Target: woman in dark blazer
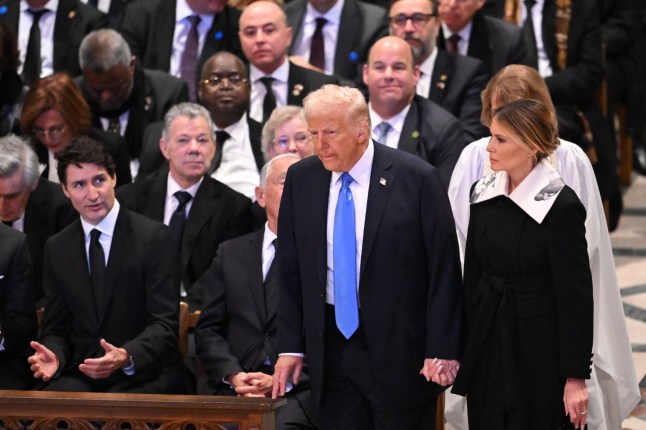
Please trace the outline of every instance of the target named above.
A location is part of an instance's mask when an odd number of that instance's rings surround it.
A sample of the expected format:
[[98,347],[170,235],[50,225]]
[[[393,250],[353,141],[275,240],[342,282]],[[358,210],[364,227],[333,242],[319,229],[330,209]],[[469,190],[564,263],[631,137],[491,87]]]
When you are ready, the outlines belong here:
[[588,396],[585,381],[590,375],[593,328],[593,292],[585,235],[585,209],[572,189],[566,186],[547,158],[558,146],[555,114],[544,105],[534,100],[516,100],[495,111],[491,125],[491,139],[487,147],[493,172],[473,185],[471,195],[471,213],[466,246],[464,276],[468,336],[465,351],[452,393],[467,396],[470,429],[529,429],[537,430],[583,428],[586,424]]
[[59,182],[56,173],[55,167],[51,166],[57,154],[69,145],[74,137],[81,135],[87,135],[104,145],[113,158],[116,166],[117,186],[131,182],[131,177],[128,154],[124,140],[119,134],[91,128],[91,111],[82,94],[69,75],[62,73],[58,73],[41,79],[33,83],[25,98],[21,116],[21,130],[23,134],[30,137],[32,141],[39,142],[34,148],[41,164],[45,166],[41,175],[55,182]]

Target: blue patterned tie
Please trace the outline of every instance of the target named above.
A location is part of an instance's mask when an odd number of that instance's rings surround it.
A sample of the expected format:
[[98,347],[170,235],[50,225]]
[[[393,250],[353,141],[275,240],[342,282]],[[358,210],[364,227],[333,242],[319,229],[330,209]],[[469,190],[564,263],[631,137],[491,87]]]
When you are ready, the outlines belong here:
[[337,327],[348,340],[358,327],[359,323],[357,290],[356,273],[356,246],[355,223],[355,210],[353,197],[349,186],[353,179],[347,172],[341,175],[342,183],[335,212],[333,240],[334,288],[335,314]]
[[387,137],[392,127],[388,122],[384,121],[377,125],[376,130],[378,135],[376,139],[375,140],[379,143],[384,144],[382,145],[387,145]]

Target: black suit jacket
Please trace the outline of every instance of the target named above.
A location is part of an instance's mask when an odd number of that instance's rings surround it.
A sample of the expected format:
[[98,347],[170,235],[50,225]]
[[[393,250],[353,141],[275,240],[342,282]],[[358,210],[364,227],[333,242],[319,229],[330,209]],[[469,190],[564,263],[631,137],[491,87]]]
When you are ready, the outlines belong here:
[[335,76],[330,76],[302,67],[290,62],[289,67],[288,83],[287,104],[292,105],[302,106],[303,99],[311,92],[317,90],[326,84],[334,84],[339,85],[341,81]]
[[[129,100],[125,102],[130,107],[128,121],[124,136],[130,159],[139,158],[141,151],[144,132],[148,124],[158,121],[162,121],[167,111],[173,106],[179,103],[189,101],[188,86],[183,80],[157,70],[147,70],[142,68],[139,62],[136,63],[133,89]],[[99,105],[94,101],[90,95],[84,76],[79,76],[74,80],[82,92],[92,111],[92,126],[98,129],[104,129],[100,117],[108,117],[106,113],[102,112]]]
[[30,353],[29,342],[36,337],[36,323],[33,280],[27,243],[25,235],[5,225],[0,223],[0,289],[0,324],[4,338],[4,351],[0,351],[0,388],[5,389],[27,389],[28,384],[31,376],[26,361]]
[[460,120],[468,140],[473,141],[488,135],[488,131],[480,122],[480,116],[482,108],[481,93],[485,88],[489,78],[485,64],[479,60],[443,50],[438,50],[430,85],[429,99],[443,107]]
[[[148,0],[131,2],[126,8],[121,27],[121,32],[131,48],[132,54],[137,56],[142,62],[145,68],[156,69],[168,72],[170,68],[175,22],[176,0]],[[216,14],[211,27],[207,33],[204,45],[200,54],[196,70],[198,79],[203,65],[213,54],[222,51],[228,51],[238,56],[244,61],[238,35],[238,23],[241,12],[226,5],[221,13]]]
[[[375,383],[383,388],[383,400],[392,404],[396,408],[410,405],[410,398],[422,403],[428,401],[438,392],[439,387],[420,378],[419,372],[425,357],[459,358],[462,305],[461,274],[454,223],[445,189],[436,169],[418,158],[374,143],[374,155],[367,204],[360,269],[359,300],[361,307],[361,322],[366,338],[371,368],[380,370],[375,375]],[[327,260],[327,215],[331,175],[317,157],[309,157],[289,167],[282,197],[278,230],[278,257],[283,277],[278,316],[278,352],[306,352],[309,366],[313,399],[320,402],[323,386]]]
[[467,143],[461,124],[451,113],[435,103],[418,95],[416,95],[411,103],[410,108],[406,116],[398,144],[398,149],[414,154],[436,167],[447,190],[453,169],[462,151]]
[[[187,300],[191,309],[196,309],[196,304],[200,303],[202,298],[196,296],[192,289],[193,285],[207,270],[215,256],[218,245],[223,241],[251,232],[251,203],[249,199],[209,176],[205,176],[193,201],[183,234],[180,258],[182,281],[187,294]],[[116,192],[119,201],[126,207],[159,222],[163,222],[167,185],[167,174],[159,174],[158,176],[145,179],[126,186]]]
[[[168,169],[168,163],[161,152],[159,145],[164,125],[162,121],[151,124],[146,128],[140,162],[141,162],[137,178],[139,180],[161,171]],[[264,157],[261,147],[261,143],[262,125],[248,116],[247,117],[247,122],[249,129],[249,140],[256,165],[259,172],[264,164]]]
[[[105,27],[108,21],[106,15],[91,6],[84,4],[79,0],[59,0],[55,21],[54,34],[54,50],[53,67],[55,72],[66,72],[73,76],[79,75],[81,72],[78,55],[79,48],[83,38],[92,31]],[[7,24],[14,34],[18,34],[20,11],[20,0],[1,0],[0,7],[6,7],[6,11],[0,15],[0,22]]]
[[[346,0],[341,11],[337,43],[334,60],[334,75],[353,81],[361,81],[362,75],[361,65],[366,62],[369,49],[378,39],[388,34],[387,12],[384,8],[358,0]],[[294,33],[290,50],[291,55],[298,39],[298,34],[302,32],[303,19],[305,15],[307,0],[294,0],[284,4],[284,9],[287,16],[289,26],[293,28]]]
[[38,304],[42,304],[44,293],[42,283],[43,273],[43,257],[44,247],[47,239],[60,231],[79,217],[67,197],[63,194],[61,185],[49,181],[41,177],[35,190],[31,192],[25,210],[23,231],[27,236],[27,241],[34,270],[35,288],[35,297]]
[[[40,341],[57,355],[60,365],[55,377],[75,368],[86,358],[103,356],[99,341],[102,337],[111,344],[126,349],[133,359],[136,370],[133,379],[142,385],[153,384],[169,392],[180,392],[185,388],[180,377],[182,366],[178,348],[179,310],[179,273],[171,235],[167,227],[131,212],[122,206],[117,217],[107,264],[102,296],[97,300],[92,289],[83,229],[80,219],[47,241],[45,252],[45,279],[46,305]],[[118,370],[109,377],[115,382],[128,378]]]
[[[513,24],[508,23],[501,19],[487,16],[479,10],[472,18],[472,27],[467,55],[478,59],[486,64],[489,76],[493,76],[504,67],[511,64],[528,64],[526,47],[521,28]],[[437,43],[439,48],[445,49],[446,43],[442,28],[440,28]]]
[[[85,133],[86,135],[102,144],[111,155],[115,163],[115,170],[118,187],[131,182],[132,180],[130,169],[128,153],[125,145],[125,141],[121,136],[111,132],[107,132],[96,128],[92,128]],[[39,163],[45,166],[44,170],[41,173],[41,177],[47,178],[49,173],[48,154],[47,148],[42,144],[36,142],[33,146],[38,157]]]

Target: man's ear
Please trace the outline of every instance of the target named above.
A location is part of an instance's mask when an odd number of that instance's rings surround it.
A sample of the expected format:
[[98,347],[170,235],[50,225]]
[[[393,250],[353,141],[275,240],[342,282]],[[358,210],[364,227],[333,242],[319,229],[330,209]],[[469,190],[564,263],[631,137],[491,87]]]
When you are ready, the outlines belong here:
[[166,143],[164,139],[162,137],[159,142],[160,149],[164,157],[165,157],[168,161],[170,157],[168,152]]
[[264,193],[261,187],[257,186],[255,189],[255,192],[256,200],[258,203],[262,208],[266,208],[266,205]]

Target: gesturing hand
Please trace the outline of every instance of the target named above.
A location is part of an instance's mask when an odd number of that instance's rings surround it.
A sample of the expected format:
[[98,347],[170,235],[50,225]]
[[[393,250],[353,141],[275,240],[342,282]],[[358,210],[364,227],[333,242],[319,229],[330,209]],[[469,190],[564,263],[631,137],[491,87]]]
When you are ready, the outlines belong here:
[[101,347],[105,350],[105,354],[103,357],[90,359],[85,359],[83,363],[79,365],[79,370],[90,378],[96,379],[100,379],[108,377],[117,370],[127,365],[128,361],[128,354],[126,350],[122,348],[118,348],[102,339],[100,341]]

